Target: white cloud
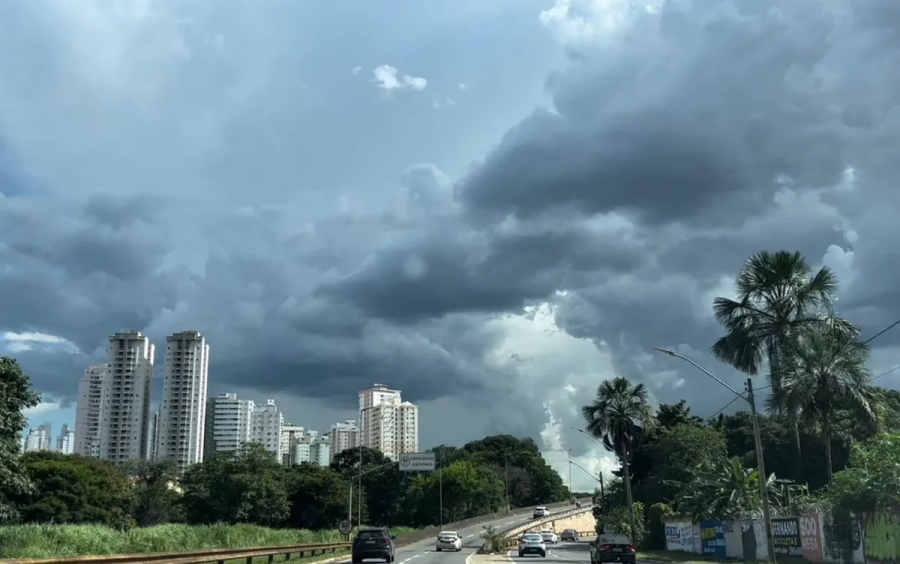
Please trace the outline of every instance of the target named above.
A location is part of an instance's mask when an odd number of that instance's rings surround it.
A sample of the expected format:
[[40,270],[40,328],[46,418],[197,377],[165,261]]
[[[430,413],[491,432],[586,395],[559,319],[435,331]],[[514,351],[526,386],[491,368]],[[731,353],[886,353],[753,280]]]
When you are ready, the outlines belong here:
[[53,335],[36,332],[24,332],[20,333],[10,332],[5,332],[0,335],[0,341],[5,341],[6,344],[5,349],[12,353],[28,351],[37,349],[51,351],[64,351],[76,353],[79,351],[78,347],[73,343],[61,337]]
[[467,91],[469,88],[470,90],[470,85],[463,83],[459,83],[458,86],[458,90],[461,91]]
[[58,410],[62,408],[62,404],[57,401],[43,401],[36,406],[24,409],[23,412],[27,417],[32,417],[36,415],[42,414]]
[[351,74],[354,75],[358,75],[363,69],[363,67],[361,66],[357,66],[352,69],[351,70]]
[[[612,478],[610,472],[617,467],[614,457],[597,442],[572,427],[581,428],[584,423],[579,409],[593,396],[600,382],[615,376],[611,356],[590,340],[573,337],[559,328],[556,319],[556,308],[551,304],[545,303],[538,306],[526,308],[522,314],[501,316],[491,323],[499,328],[506,336],[486,360],[498,369],[511,374],[509,384],[513,391],[509,402],[514,406],[528,405],[529,414],[536,412],[536,407],[543,405],[544,419],[540,436],[542,451],[549,464],[568,482],[569,468],[567,450],[573,449],[572,460],[592,473],[603,472],[606,479]],[[577,468],[573,468],[572,479],[574,490],[591,492],[597,485],[596,479]]]
[[373,71],[375,81],[379,88],[387,92],[408,89],[408,90],[421,91],[427,87],[428,83],[425,78],[410,75],[400,74],[397,68],[390,65],[381,65]]

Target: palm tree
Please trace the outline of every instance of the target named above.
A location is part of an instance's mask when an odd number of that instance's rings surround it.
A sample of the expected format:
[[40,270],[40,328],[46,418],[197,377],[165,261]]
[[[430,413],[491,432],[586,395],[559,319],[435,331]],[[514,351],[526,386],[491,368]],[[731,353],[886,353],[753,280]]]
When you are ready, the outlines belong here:
[[817,430],[825,444],[828,484],[833,482],[833,467],[831,446],[832,424],[838,411],[848,409],[859,422],[873,426],[878,425],[880,406],[878,396],[871,384],[873,376],[866,366],[869,354],[868,345],[859,342],[856,334],[819,327],[804,329],[795,340],[788,342],[779,362],[780,385],[769,398],[769,403],[797,414],[799,420]]
[[636,525],[633,505],[629,459],[637,447],[642,443],[644,435],[655,424],[648,403],[648,390],[644,384],[632,385],[625,377],[617,377],[601,383],[597,390],[596,397],[592,403],[582,407],[582,414],[586,422],[586,430],[595,437],[601,439],[606,449],[612,452],[621,460],[623,467],[623,478],[630,520],[632,542],[636,542]]
[[[763,251],[750,257],[742,268],[735,281],[737,300],[719,297],[714,300],[715,317],[725,329],[725,334],[712,347],[713,354],[720,360],[750,375],[757,375],[765,364],[769,367],[770,384],[774,392],[781,387],[782,377],[777,369],[778,359],[790,341],[805,327],[829,327],[837,333],[853,334],[855,330],[851,324],[833,315],[833,305],[837,298],[838,284],[837,278],[827,266],[814,273],[800,252],[779,251],[775,253]],[[802,478],[802,454],[798,422],[799,414],[791,412],[785,405],[771,405],[776,410],[793,419],[796,456],[795,465],[795,478]]]

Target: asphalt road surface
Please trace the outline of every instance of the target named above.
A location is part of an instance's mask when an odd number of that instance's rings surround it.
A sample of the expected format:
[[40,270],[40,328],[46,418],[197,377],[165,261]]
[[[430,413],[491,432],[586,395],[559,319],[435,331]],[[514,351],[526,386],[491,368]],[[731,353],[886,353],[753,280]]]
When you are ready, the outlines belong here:
[[[526,514],[511,515],[497,520],[482,522],[481,524],[457,530],[462,539],[462,552],[435,552],[435,545],[437,536],[411,545],[396,548],[395,564],[465,564],[465,560],[482,546],[483,542],[481,535],[485,526],[492,525],[500,529],[507,529],[534,520],[531,511]],[[350,564],[349,557],[340,564]],[[366,563],[375,563],[379,560],[365,560]]]
[[530,555],[519,557],[517,550],[511,550],[508,554],[511,560],[517,564],[537,564],[535,561],[548,564],[567,563],[578,564],[590,564],[589,541],[593,540],[593,537],[582,537],[582,539],[576,542],[561,542],[555,545],[548,545],[548,550],[546,558],[541,558],[540,556]]

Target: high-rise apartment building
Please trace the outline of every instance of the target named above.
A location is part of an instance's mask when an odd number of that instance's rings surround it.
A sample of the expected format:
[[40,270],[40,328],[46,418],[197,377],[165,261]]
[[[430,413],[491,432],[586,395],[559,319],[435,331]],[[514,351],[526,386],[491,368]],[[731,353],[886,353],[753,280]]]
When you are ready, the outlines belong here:
[[391,459],[396,461],[401,453],[413,453],[418,451],[418,408],[411,403],[402,401],[400,390],[392,390],[381,384],[375,384],[373,388],[359,393],[360,418],[360,435],[363,446],[378,450]]
[[130,460],[148,458],[148,445],[150,418],[151,388],[155,353],[155,348],[146,336],[136,331],[122,331],[109,337],[108,361],[109,372],[105,382],[101,415],[99,456],[116,464],[120,464]]
[[281,449],[282,441],[282,432],[284,425],[284,418],[283,414],[277,407],[274,399],[268,399],[265,405],[256,405],[253,410],[253,414],[251,434],[251,441],[261,443],[276,456],[276,460],[281,461],[283,453]]
[[317,437],[310,440],[308,453],[310,463],[319,466],[328,466],[331,458],[330,451],[330,443],[327,437]]
[[204,336],[198,331],[184,331],[167,337],[164,391],[159,413],[155,455],[158,460],[172,459],[180,473],[188,467],[203,460],[204,447],[208,377],[209,347]]
[[79,383],[76,412],[74,452],[81,455],[100,457],[100,440],[104,385],[109,373],[109,365],[105,363],[88,367]]
[[305,437],[304,427],[289,423],[285,423],[282,428],[281,441],[280,449],[282,454],[282,463],[286,465],[294,464],[295,456],[295,446]]
[[359,445],[360,435],[356,420],[348,420],[342,423],[337,423],[333,424],[327,434],[327,438],[329,442],[330,457],[333,458],[337,454],[349,448],[357,448]]
[[68,425],[63,425],[60,434],[57,438],[56,445],[56,451],[63,454],[73,454],[75,445],[75,432],[68,427]]
[[205,459],[210,458],[214,452],[227,452],[236,451],[245,443],[251,440],[253,423],[253,414],[255,405],[252,400],[240,400],[235,393],[220,393],[216,397],[208,399],[206,410],[206,436],[204,444]]
[[30,429],[26,437],[24,447],[24,452],[48,451],[52,450],[51,444],[51,439],[52,427],[50,423],[44,423],[38,427]]

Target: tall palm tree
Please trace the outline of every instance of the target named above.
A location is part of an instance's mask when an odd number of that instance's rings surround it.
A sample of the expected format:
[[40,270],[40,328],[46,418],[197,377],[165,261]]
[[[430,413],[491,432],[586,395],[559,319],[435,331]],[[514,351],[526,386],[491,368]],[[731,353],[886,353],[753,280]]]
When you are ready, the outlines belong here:
[[644,384],[632,385],[629,380],[622,376],[601,383],[597,390],[596,397],[592,403],[582,407],[582,414],[586,422],[586,430],[595,437],[601,439],[605,447],[620,459],[623,469],[623,478],[629,512],[632,542],[637,542],[635,535],[636,527],[632,496],[629,460],[635,449],[642,443],[644,434],[655,424],[648,403],[649,392]]
[[[779,358],[790,341],[805,327],[830,327],[834,332],[852,334],[855,330],[849,323],[832,315],[838,292],[838,279],[828,267],[823,267],[813,274],[810,266],[799,252],[778,251],[774,253],[763,251],[749,257],[734,282],[738,300],[718,297],[714,300],[714,315],[725,330],[725,334],[712,347],[713,354],[720,360],[750,375],[755,375],[768,365],[770,384],[774,392],[781,387],[782,377],[777,368]],[[786,405],[771,405],[775,410],[789,416],[794,422],[795,462],[795,478],[802,479],[802,454],[798,421],[800,414],[791,412]]]
[[833,466],[831,446],[832,424],[839,410],[848,409],[861,424],[878,425],[880,406],[877,394],[871,384],[873,376],[866,366],[869,354],[868,346],[858,341],[857,334],[833,331],[829,328],[816,327],[804,329],[797,338],[788,342],[779,362],[780,385],[767,400],[772,404],[797,414],[800,421],[813,427],[819,432],[825,445],[828,483],[833,481]]

